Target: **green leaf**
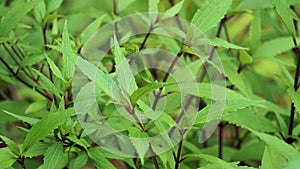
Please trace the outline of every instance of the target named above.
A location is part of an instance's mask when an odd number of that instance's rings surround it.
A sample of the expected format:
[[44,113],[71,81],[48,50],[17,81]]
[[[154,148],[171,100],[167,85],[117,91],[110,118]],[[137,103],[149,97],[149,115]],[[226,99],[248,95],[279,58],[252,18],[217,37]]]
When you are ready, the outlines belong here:
[[149,4],[148,8],[148,12],[158,12],[158,6],[159,0],[148,0],[148,6]]
[[23,146],[23,151],[25,152],[32,146],[37,142],[42,139],[46,136],[53,130],[64,123],[67,118],[74,114],[74,110],[73,109],[69,109],[61,112],[51,113],[41,119],[40,121],[33,125],[33,126],[29,131],[26,137],[25,138]]
[[18,119],[19,120],[24,121],[22,122],[26,122],[32,125],[33,124],[37,123],[38,121],[38,119],[33,118],[25,116],[19,115],[12,113],[11,113],[7,111],[3,110],[3,112],[13,117]]
[[132,105],[135,105],[138,100],[139,100],[139,98],[148,93],[156,89],[157,89],[168,86],[175,85],[176,85],[176,83],[172,83],[160,82],[156,82],[151,84],[150,84],[146,86],[139,88],[135,91],[133,93],[130,97],[130,102],[131,100]]
[[64,80],[63,76],[61,72],[54,62],[53,63],[52,59],[50,59],[46,54],[45,56],[47,61],[49,65],[51,70],[52,70],[53,74],[62,80]]
[[166,11],[163,13],[165,14],[173,16],[179,13],[182,8],[183,4],[184,4],[185,0],[181,0],[180,2],[176,4]]
[[44,55],[40,53],[34,53],[36,54],[29,55],[24,57],[20,63],[21,68],[28,66],[31,66],[36,64],[40,62],[45,59]]
[[20,151],[16,143],[12,140],[11,139],[4,136],[0,135],[0,139],[3,140],[3,141],[14,154],[18,156],[20,152]]
[[29,158],[36,157],[46,153],[48,148],[51,145],[39,142],[30,147],[27,151],[22,153],[23,156]]
[[224,116],[226,114],[232,112],[242,109],[244,109],[250,106],[257,105],[263,102],[262,100],[253,100],[243,99],[241,100],[229,100],[225,102],[223,101],[219,101],[215,102],[211,105],[206,106],[206,107],[199,111],[196,119],[195,124],[204,123],[209,122],[215,119],[220,119],[222,115],[222,111]]
[[33,69],[35,73],[37,73],[40,77],[41,82],[45,85],[46,89],[48,90],[56,96],[60,98],[61,96],[60,97],[60,93],[59,91],[56,87],[45,75],[38,71],[34,69]]
[[183,157],[184,158],[198,158],[203,159],[214,164],[218,165],[219,169],[234,169],[236,168],[232,166],[232,164],[226,162],[216,157],[210,155],[204,154],[189,154]]
[[266,147],[265,145],[265,148],[262,160],[262,167],[260,168],[264,169],[268,169],[273,168],[271,169],[275,168],[274,169],[280,168],[281,165],[286,161],[284,157],[277,153],[276,150],[271,147],[267,145]]
[[266,132],[277,132],[278,130],[276,126],[268,119],[261,115],[259,115],[256,113],[252,111],[248,110],[241,110],[239,111],[230,113],[230,114],[225,115],[222,119],[227,121],[232,124],[246,128],[249,128],[257,131]]
[[256,10],[255,12],[254,10],[254,18],[251,24],[249,31],[249,43],[250,49],[251,51],[255,51],[259,44],[261,37],[261,12],[260,10]]
[[84,167],[88,162],[88,157],[86,153],[82,152],[75,158],[76,159],[71,160],[70,164],[70,168],[73,169],[80,169],[84,168]]
[[17,157],[13,154],[12,153],[8,148],[1,148],[0,151],[0,168],[3,169],[7,168],[13,165],[17,159]]
[[288,162],[281,166],[280,169],[294,169],[299,167],[300,165],[300,155],[298,156],[297,156],[288,160]]
[[82,32],[80,38],[82,44],[85,44],[89,39],[90,38],[91,38],[93,34],[97,31],[101,24],[103,20],[106,16],[107,15],[103,15],[103,16],[97,19],[87,26]]
[[281,155],[287,159],[289,159],[296,156],[299,156],[300,154],[294,147],[288,144],[276,137],[268,134],[262,133],[252,130],[250,131],[253,133],[261,139],[264,143],[272,148],[277,154]]
[[2,18],[0,24],[0,37],[8,37],[10,32],[11,31],[16,27],[18,23],[24,16],[41,2],[41,0],[35,0],[25,3],[21,3],[9,10]]
[[293,88],[289,88],[288,91],[289,96],[290,94],[291,99],[294,104],[296,108],[296,110],[298,110],[299,112],[300,108],[300,90],[294,91],[294,90]]
[[43,109],[46,109],[46,106],[48,102],[47,100],[39,100],[41,101],[37,101],[30,104],[27,108],[25,112],[25,114],[36,112]]
[[290,14],[291,12],[290,6],[289,5],[286,1],[280,0],[272,0],[272,2],[275,7],[276,12],[278,13],[282,20],[285,25],[291,34],[294,36],[296,35],[295,26],[294,28],[293,20]]
[[211,0],[207,1],[204,2],[207,2],[203,4],[200,9],[198,9],[196,13],[194,15],[191,22],[197,26],[201,31],[205,33],[216,26],[224,16],[229,8],[230,8],[232,1],[233,0]]
[[45,2],[47,2],[47,12],[50,13],[54,11],[60,7],[63,1],[64,0],[50,0]]
[[120,0],[118,1],[117,2],[117,11],[120,12],[124,10],[125,9],[134,2],[137,0]]
[[63,156],[64,151],[63,146],[61,143],[57,142],[58,143],[55,143],[50,146],[45,154],[44,161],[44,168],[47,169],[55,169],[58,164]]
[[116,67],[116,73],[117,79],[121,88],[123,91],[127,91],[128,94],[131,94],[138,88],[133,74],[129,64],[120,47],[117,41],[116,37],[114,37],[113,46],[114,44],[114,49],[113,53],[115,57]]
[[252,63],[253,62],[253,58],[249,55],[247,51],[243,50],[240,50],[240,52],[239,59],[242,65],[247,65]]
[[[284,37],[274,38],[268,41],[264,42],[265,43],[254,52],[253,57],[262,57],[266,58],[269,57],[273,57],[285,52],[289,51],[295,47],[295,46],[292,40],[292,37],[288,36],[289,37]],[[295,40],[299,41],[299,37]]]
[[115,169],[115,168],[106,158],[103,154],[101,149],[98,147],[94,148],[87,149],[89,150],[87,152],[89,157],[90,158],[97,168],[106,169]]
[[130,139],[136,150],[136,151],[141,159],[142,161],[149,148],[149,140],[147,138],[149,137],[147,133],[140,130],[140,129],[133,127],[132,127],[128,130]]
[[75,69],[75,65],[77,57],[77,55],[73,53],[71,45],[71,41],[69,37],[68,27],[67,20],[64,24],[63,32],[62,35],[62,39],[63,41],[61,47],[63,55],[63,61],[64,79],[69,80],[73,77]]
[[220,38],[214,38],[209,40],[211,41],[211,42],[213,46],[222,47],[226,48],[227,49],[231,48],[232,49],[241,49],[248,50],[248,48],[242,47],[231,43]]

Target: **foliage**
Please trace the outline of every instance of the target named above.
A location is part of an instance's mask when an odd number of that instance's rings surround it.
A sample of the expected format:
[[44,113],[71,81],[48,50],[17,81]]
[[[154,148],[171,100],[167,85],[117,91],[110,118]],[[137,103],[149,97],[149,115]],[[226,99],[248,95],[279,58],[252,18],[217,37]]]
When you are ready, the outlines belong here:
[[[300,107],[299,79],[300,75],[299,25],[300,0],[150,0],[146,1],[138,0],[75,0],[71,1],[55,0],[0,0],[0,117],[0,168],[40,168],[51,169],[68,168],[72,169],[87,168],[193,168],[209,169],[216,168],[235,168],[290,169],[299,167]],[[192,38],[188,32],[173,28],[175,32],[186,38],[185,44],[156,34],[152,32],[159,21],[150,24],[148,33],[120,41],[117,26],[115,36],[110,39],[114,45],[97,67],[84,59],[84,47],[100,28],[127,15],[140,12],[157,12],[180,17],[192,23],[204,33],[214,47],[210,48],[209,58],[202,57],[188,42]],[[184,129],[179,129],[178,137],[183,138],[176,146],[164,153],[157,153],[160,147],[145,140],[150,137],[168,128],[175,131],[179,124],[177,117],[181,110],[180,89],[171,75],[172,63],[163,63],[171,72],[156,71],[148,69],[135,74],[131,71],[130,64],[131,56],[152,47],[176,53],[172,58],[188,65],[192,73],[198,80],[194,85],[198,92],[185,91],[189,98],[197,98],[200,104],[194,117],[186,117],[196,121],[186,134]],[[90,131],[85,131],[76,112],[74,91],[76,68],[88,77],[89,81],[95,81],[97,103],[105,120],[119,132],[124,133],[133,138],[128,140],[140,158],[125,157],[108,152],[89,137]],[[220,77],[226,77],[226,86],[211,82],[208,72],[210,67],[216,69]],[[150,119],[160,113],[156,121],[141,122],[134,110],[149,110],[145,117]],[[114,105],[123,105],[128,112],[127,117],[135,120],[129,122],[119,115]],[[209,130],[201,130],[207,125],[213,125],[217,118],[220,122],[210,137],[206,135]],[[104,137],[110,135],[111,131],[100,128],[100,135]],[[213,62],[218,56],[221,61],[223,68]],[[166,134],[162,136],[172,145],[170,135]],[[165,111],[157,110],[167,100]],[[93,105],[93,101],[87,100],[86,107]],[[90,114],[97,120],[102,120],[98,115]],[[87,86],[86,93],[91,92],[91,86]],[[222,97],[222,91],[226,92],[226,98]],[[152,100],[152,105],[147,99]]]

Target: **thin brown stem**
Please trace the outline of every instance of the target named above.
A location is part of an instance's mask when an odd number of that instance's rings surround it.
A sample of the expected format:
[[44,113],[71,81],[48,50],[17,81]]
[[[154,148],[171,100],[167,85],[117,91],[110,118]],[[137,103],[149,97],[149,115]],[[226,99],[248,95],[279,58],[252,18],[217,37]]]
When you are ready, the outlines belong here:
[[152,158],[155,168],[156,169],[160,169],[160,168],[157,161],[155,152],[154,152],[152,147],[150,143],[149,144],[149,150],[151,154],[151,158]]

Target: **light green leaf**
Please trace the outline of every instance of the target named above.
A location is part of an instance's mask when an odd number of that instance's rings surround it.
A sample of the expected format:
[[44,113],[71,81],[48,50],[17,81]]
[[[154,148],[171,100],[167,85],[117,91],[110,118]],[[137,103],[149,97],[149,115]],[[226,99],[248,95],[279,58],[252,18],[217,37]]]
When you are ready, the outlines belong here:
[[8,148],[1,148],[0,151],[0,168],[3,169],[7,168],[13,165],[17,159],[17,155],[16,157]]
[[60,93],[59,91],[56,87],[45,75],[38,71],[34,69],[33,69],[35,73],[39,75],[40,77],[41,82],[45,85],[46,89],[48,90],[56,96],[60,98],[61,96],[60,97]]
[[231,48],[232,49],[241,49],[248,50],[248,48],[239,46],[224,40],[219,38],[215,38],[210,40],[213,46],[222,47],[226,48],[227,49]]
[[205,33],[217,25],[224,16],[229,8],[230,8],[232,1],[233,0],[208,0],[210,1],[205,1],[206,3],[201,6],[201,8],[197,10],[192,19],[192,23],[196,25],[201,31]]
[[118,0],[117,3],[117,11],[120,12],[124,10],[125,9],[134,2],[137,0]]
[[291,34],[294,36],[296,35],[296,32],[294,27],[293,20],[290,14],[291,12],[290,6],[289,5],[286,1],[280,0],[272,0],[272,2],[275,7],[275,9],[281,18],[283,22]]
[[248,52],[244,50],[240,50],[239,53],[240,51],[239,59],[242,65],[247,65],[252,63],[253,62],[253,58],[250,56]]
[[97,168],[106,169],[115,169],[115,167],[111,164],[109,160],[107,160],[105,156],[103,154],[100,148],[98,147],[94,148],[87,149],[89,150],[87,152],[89,157],[90,158]]
[[57,142],[58,143],[55,143],[50,146],[45,154],[44,161],[44,168],[47,169],[55,169],[58,164],[63,156],[64,151],[63,146],[61,143]]
[[133,93],[130,97],[130,102],[131,100],[132,105],[135,105],[139,98],[153,90],[168,86],[175,85],[177,84],[175,83],[170,83],[160,82],[156,82],[151,84],[150,84],[146,86],[139,88],[135,91]]
[[262,167],[260,168],[265,169],[270,169],[270,168],[274,169],[278,169],[286,160],[284,157],[279,154],[278,153],[276,150],[271,147],[272,146],[267,145],[266,147],[265,145],[265,148],[262,160]]
[[3,141],[14,154],[18,156],[20,152],[20,151],[16,143],[12,140],[11,139],[4,136],[0,135],[0,139],[3,140]]
[[97,19],[87,26],[82,32],[80,38],[82,44],[85,44],[89,39],[90,38],[91,38],[93,34],[97,31],[101,24],[103,20],[106,16],[107,15],[103,15],[103,16]]
[[54,11],[59,8],[63,1],[64,0],[50,0],[45,2],[47,2],[47,12],[50,13]]
[[149,4],[148,8],[148,12],[158,12],[158,6],[159,0],[148,0],[148,6]]
[[[142,161],[149,148],[149,140],[147,138],[149,137],[147,133],[140,130],[140,129],[133,127],[128,130],[131,141],[135,148],[138,154]],[[143,161],[142,162],[143,164]]]
[[210,155],[204,154],[189,154],[183,157],[184,158],[198,158],[203,159],[211,163],[218,165],[219,169],[234,169],[236,168],[231,165],[233,164],[227,163],[227,162],[220,159],[216,157]]
[[41,119],[40,121],[33,125],[33,126],[30,130],[25,138],[23,146],[23,151],[25,152],[32,146],[37,142],[42,139],[46,136],[53,130],[64,123],[67,118],[74,114],[74,110],[73,109],[69,109],[61,112],[51,113]]
[[253,100],[243,99],[241,100],[229,100],[225,102],[223,101],[219,101],[215,102],[211,105],[206,106],[206,107],[199,111],[196,119],[195,124],[204,123],[209,122],[215,119],[220,119],[222,115],[222,111],[224,116],[226,114],[232,112],[243,109],[248,108],[246,107],[257,105],[263,102],[262,100]]
[[288,144],[276,137],[268,134],[262,133],[252,130],[250,131],[253,133],[261,139],[264,143],[272,148],[277,154],[281,155],[287,159],[297,156],[299,156],[300,154],[294,147]]
[[15,28],[16,27],[18,23],[24,16],[41,2],[41,0],[35,0],[25,3],[21,3],[9,10],[2,18],[0,24],[0,37],[8,37],[11,30]]
[[[264,42],[265,43],[254,52],[253,57],[273,57],[285,52],[289,51],[295,47],[294,42],[293,44],[292,37],[290,36],[286,37],[284,37],[274,38],[268,41]],[[295,40],[299,41],[299,37]]]

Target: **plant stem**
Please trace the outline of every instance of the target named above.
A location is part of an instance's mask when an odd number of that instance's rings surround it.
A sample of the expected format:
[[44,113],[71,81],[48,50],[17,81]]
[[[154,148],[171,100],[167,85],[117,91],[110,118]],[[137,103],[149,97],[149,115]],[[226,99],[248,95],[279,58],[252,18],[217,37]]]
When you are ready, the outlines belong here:
[[222,159],[223,151],[223,125],[221,122],[219,125],[219,143],[218,152],[218,156],[221,160]]
[[152,147],[150,143],[149,144],[149,148],[151,155],[151,157],[155,166],[155,169],[159,169],[160,168],[157,161],[155,152],[154,152]]
[[[299,87],[299,83],[300,69],[300,53],[296,39],[296,38],[297,37],[293,36],[293,42],[295,46],[294,51],[294,52],[296,55],[297,64],[296,69],[294,80],[294,91],[297,91]],[[290,117],[289,122],[288,135],[291,136],[292,136],[293,132],[293,127],[295,112],[295,106],[293,102],[291,104]],[[294,18],[293,21],[296,33],[296,36],[298,36],[298,29],[297,22]],[[295,11],[295,7],[293,6],[291,6],[291,9]]]
[[177,154],[175,158],[175,169],[178,169],[179,167],[179,165],[181,161],[180,156],[181,158],[181,154],[183,143],[183,137],[184,133],[182,130],[180,133],[180,138],[181,136],[178,148]]

